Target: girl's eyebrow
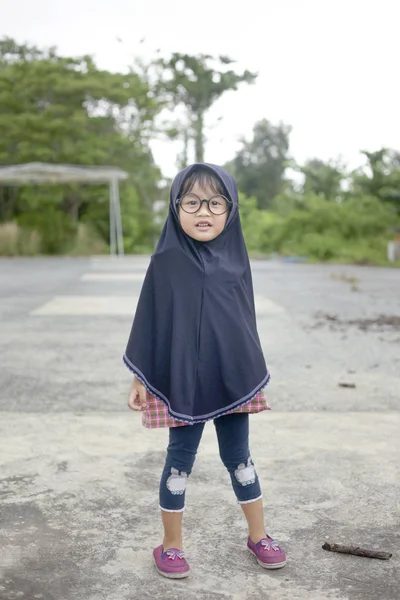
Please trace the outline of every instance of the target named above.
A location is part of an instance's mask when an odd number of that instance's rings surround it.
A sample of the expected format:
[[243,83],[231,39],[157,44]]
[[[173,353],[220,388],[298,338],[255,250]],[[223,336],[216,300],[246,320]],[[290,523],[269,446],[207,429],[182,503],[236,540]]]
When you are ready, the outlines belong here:
[[[210,198],[214,196],[221,195],[221,194],[216,192],[210,191],[211,192],[201,194],[204,197],[210,197]],[[188,194],[190,193],[199,197],[200,197],[200,194],[195,192],[191,191],[192,192],[188,192]]]

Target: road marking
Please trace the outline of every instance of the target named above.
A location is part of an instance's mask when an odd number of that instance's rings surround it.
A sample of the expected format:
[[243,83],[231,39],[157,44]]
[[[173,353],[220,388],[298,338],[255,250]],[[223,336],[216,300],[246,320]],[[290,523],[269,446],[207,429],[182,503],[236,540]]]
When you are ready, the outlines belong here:
[[98,281],[104,282],[111,281],[143,281],[144,279],[145,273],[91,273],[82,275],[80,279],[85,282]]
[[61,315],[65,316],[69,315],[73,316],[88,315],[108,315],[112,316],[119,315],[134,315],[138,299],[137,297],[127,296],[57,296],[40,307],[32,311],[30,315],[50,316]]
[[95,271],[103,271],[108,272],[112,270],[116,272],[121,271],[146,271],[149,265],[150,258],[144,257],[113,257],[92,257],[90,260],[90,268]]
[[255,295],[255,300],[256,310],[257,316],[266,316],[280,314],[284,313],[285,309],[280,305],[276,303],[264,296],[260,295]]
[[[56,296],[41,306],[31,311],[30,315],[45,316],[54,316],[58,315],[62,316],[97,315],[129,315],[133,316],[135,312],[138,300],[138,296],[74,296]],[[282,307],[263,296],[256,296],[255,298],[257,317],[273,316],[285,312]]]

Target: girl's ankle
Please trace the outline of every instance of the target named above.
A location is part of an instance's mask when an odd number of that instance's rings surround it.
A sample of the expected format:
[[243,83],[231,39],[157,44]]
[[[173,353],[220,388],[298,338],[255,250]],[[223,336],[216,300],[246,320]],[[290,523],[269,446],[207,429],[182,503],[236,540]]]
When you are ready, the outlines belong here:
[[266,533],[264,532],[258,531],[260,532],[249,532],[249,536],[253,543],[257,544],[260,540],[265,538],[266,537]]
[[181,551],[182,551],[183,547],[182,540],[180,539],[170,539],[164,538],[163,543],[163,547],[164,551],[165,551],[170,548],[175,548]]

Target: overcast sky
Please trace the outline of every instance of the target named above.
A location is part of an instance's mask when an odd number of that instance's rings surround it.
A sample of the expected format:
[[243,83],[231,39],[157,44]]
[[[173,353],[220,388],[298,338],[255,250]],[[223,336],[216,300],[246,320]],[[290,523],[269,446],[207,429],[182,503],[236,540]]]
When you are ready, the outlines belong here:
[[[257,83],[226,95],[210,111],[207,123],[212,124],[218,116],[223,118],[219,125],[207,131],[206,161],[222,163],[234,156],[241,135],[250,136],[254,122],[263,118],[292,125],[291,153],[298,162],[314,157],[325,159],[341,157],[353,168],[361,163],[360,149],[372,150],[384,146],[400,149],[400,124],[399,38],[400,0],[205,0],[194,2],[183,0],[12,0],[0,0],[0,36],[8,35],[20,42],[31,42],[41,46],[56,45],[61,53],[72,55],[92,54],[101,68],[122,71],[136,54],[150,59],[158,47],[165,56],[174,51],[193,53],[226,54],[237,60],[237,67],[257,71],[259,75]],[[156,160],[166,174],[173,175],[178,147],[170,142],[152,144]]]

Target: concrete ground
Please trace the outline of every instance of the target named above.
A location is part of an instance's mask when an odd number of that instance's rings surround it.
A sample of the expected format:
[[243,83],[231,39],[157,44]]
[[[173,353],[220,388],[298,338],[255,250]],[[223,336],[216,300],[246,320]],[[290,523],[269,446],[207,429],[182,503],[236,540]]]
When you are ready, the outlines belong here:
[[[268,597],[283,600],[396,600],[400,598],[399,519],[400,464],[400,274],[397,270],[258,262],[253,264],[259,331],[272,376],[269,397],[273,410],[251,418],[251,449],[263,487],[268,531],[287,548],[288,565],[277,572],[262,570],[245,548],[245,523],[231,491],[229,478],[219,460],[213,426],[208,423],[188,491],[185,518],[185,548],[193,570],[189,580],[167,581],[155,573],[150,550],[162,541],[157,494],[167,439],[166,430],[148,431],[141,426],[140,415],[129,411],[126,405],[131,378],[121,361],[148,258],[137,257],[118,261],[105,258],[81,259],[30,259],[0,260],[0,600],[89,600],[260,600]],[[320,547],[327,541],[393,552],[391,560],[384,561],[326,552]]]

